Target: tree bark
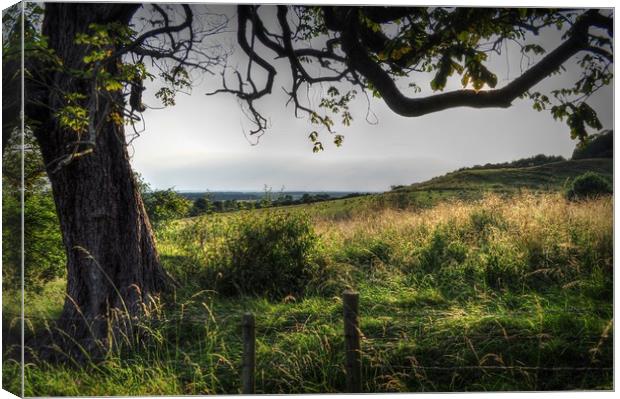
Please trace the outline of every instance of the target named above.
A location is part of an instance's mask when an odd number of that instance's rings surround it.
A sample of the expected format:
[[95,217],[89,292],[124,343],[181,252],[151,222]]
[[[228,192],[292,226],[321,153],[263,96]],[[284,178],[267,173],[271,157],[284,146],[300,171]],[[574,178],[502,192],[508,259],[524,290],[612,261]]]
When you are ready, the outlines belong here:
[[[58,160],[64,158],[78,138],[75,133],[60,126],[54,112],[64,105],[59,89],[66,93],[77,92],[89,95],[91,83],[60,71],[45,74],[45,84],[33,83],[27,86],[26,98],[38,100],[27,108],[28,116],[35,121],[33,130],[41,149],[51,183],[67,256],[67,280],[66,299],[58,324],[67,342],[74,342],[90,353],[110,345],[110,328],[128,327],[127,320],[141,315],[152,299],[166,287],[169,280],[160,263],[151,227],[130,165],[123,126],[108,120],[99,106],[96,120],[103,121],[91,153],[76,158],[59,168]],[[49,39],[49,45],[63,61],[65,69],[85,70],[83,58],[87,51],[85,46],[75,44],[75,34],[88,31],[89,24],[116,22],[127,24],[139,6],[135,4],[103,4],[47,3],[42,31]],[[124,322],[114,325],[119,319],[113,319],[114,314],[124,314]],[[113,73],[118,66],[112,61],[107,68]]]

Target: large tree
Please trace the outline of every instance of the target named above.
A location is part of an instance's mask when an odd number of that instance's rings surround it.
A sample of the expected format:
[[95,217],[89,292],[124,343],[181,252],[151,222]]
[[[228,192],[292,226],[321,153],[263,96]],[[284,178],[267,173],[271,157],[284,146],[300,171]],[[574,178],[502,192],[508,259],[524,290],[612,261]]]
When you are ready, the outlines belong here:
[[[533,99],[535,108],[550,109],[555,117],[566,118],[575,137],[585,137],[587,127],[600,127],[596,113],[585,103],[589,95],[610,82],[612,21],[609,11],[592,10],[378,7],[319,7],[243,5],[237,8],[237,41],[248,60],[245,70],[222,68],[223,88],[217,92],[231,92],[247,103],[255,134],[265,131],[267,119],[257,110],[256,101],[272,92],[277,71],[274,59],[285,59],[290,67],[291,85],[287,90],[296,113],[305,111],[312,122],[333,131],[334,123],[330,115],[338,114],[345,126],[352,118],[348,105],[356,89],[381,97],[396,114],[414,117],[455,107],[509,107],[520,95]],[[156,94],[166,104],[174,104],[174,92],[190,85],[188,70],[210,71],[223,60],[205,49],[204,38],[225,25],[194,18],[195,6],[179,5],[95,4],[48,3],[43,9],[31,8],[26,19],[26,122],[39,143],[53,191],[67,255],[67,297],[59,323],[68,337],[90,349],[104,344],[115,309],[130,317],[139,317],[152,299],[170,283],[160,263],[150,225],[130,164],[127,147],[131,130],[140,122],[142,81],[158,73],[165,84]],[[501,49],[506,40],[518,43],[524,51],[540,54],[540,60],[512,81],[497,89],[497,76],[487,68],[488,53]],[[547,94],[534,91],[537,83],[562,69],[564,64],[577,56],[583,74],[575,84]],[[431,90],[443,91],[451,75],[460,74],[462,89],[423,96],[404,92],[400,82],[414,79],[417,74],[432,73]],[[560,45],[547,50],[527,40],[553,25],[564,32]],[[330,82],[319,105],[304,104],[298,93],[303,87]],[[323,147],[316,131],[310,135],[317,150]],[[17,102],[8,100],[2,110],[14,112]],[[350,89],[343,93],[330,84],[350,84]],[[413,81],[408,82],[413,93],[421,89]],[[8,89],[12,80],[3,76],[3,86]],[[3,125],[3,136],[13,131],[10,126]],[[334,140],[339,146],[343,136],[335,134]],[[5,65],[17,59],[3,58]],[[19,17],[13,27],[19,32]],[[228,81],[234,75],[234,88]]]
[[[151,226],[129,160],[127,148],[130,135],[125,126],[135,129],[144,108],[140,98],[144,79],[153,77],[144,64],[149,60],[165,83],[158,94],[164,102],[173,103],[175,91],[188,86],[188,67],[205,71],[219,59],[192,47],[205,36],[221,28],[222,24],[202,25],[195,23],[192,9],[188,6],[175,7],[152,5],[143,17],[144,21],[141,27],[129,23],[142,5],[137,4],[104,4],[48,3],[42,8],[35,4],[29,4],[23,15],[18,8],[6,14],[5,66],[19,62],[20,38],[24,16],[25,88],[25,123],[38,142],[52,189],[67,257],[67,280],[66,299],[57,327],[58,337],[67,349],[83,348],[93,354],[109,345],[110,328],[132,334],[132,319],[145,313],[156,296],[172,283],[160,263]],[[14,100],[3,103],[3,110],[14,115],[18,97],[10,94],[15,85],[6,84],[6,97]],[[10,123],[2,126],[6,138],[16,130]],[[20,78],[19,73],[3,77],[4,83],[12,83]]]

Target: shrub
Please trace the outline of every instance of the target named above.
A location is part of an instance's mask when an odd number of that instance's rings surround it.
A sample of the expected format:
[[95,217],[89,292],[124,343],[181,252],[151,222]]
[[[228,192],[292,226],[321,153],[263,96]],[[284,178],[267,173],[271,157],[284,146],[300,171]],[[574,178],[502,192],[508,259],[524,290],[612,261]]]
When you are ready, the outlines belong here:
[[243,214],[233,220],[231,228],[220,253],[217,288],[223,294],[242,294],[266,296],[275,299],[290,295],[296,296],[302,295],[307,284],[316,278],[319,272],[316,260],[318,239],[308,217],[304,215],[279,212],[252,212]]
[[188,216],[192,202],[182,196],[171,189],[165,190],[156,190],[143,194],[143,199],[146,211],[149,216],[150,221],[154,226],[158,227],[162,224],[168,221],[181,218]]
[[204,195],[206,196],[200,197],[195,199],[189,212],[189,216],[196,216],[209,213],[213,211],[215,207],[209,195]]
[[134,177],[143,201],[146,212],[152,225],[157,228],[169,221],[186,217],[188,215],[193,203],[175,191],[171,188],[164,190],[153,190],[150,186],[139,173],[134,172]]
[[[21,291],[21,263],[23,257],[24,265],[24,282],[26,290],[39,293],[46,283],[65,275],[66,258],[61,231],[52,193],[49,187],[49,181],[43,171],[45,167],[42,157],[30,129],[25,129],[23,134],[14,134],[10,136],[2,155],[2,275],[4,291]],[[21,188],[25,189],[22,214]],[[26,153],[22,153],[22,139],[27,149]],[[24,237],[24,249],[22,253],[21,242],[22,233]],[[24,225],[22,230],[22,216]]]
[[569,186],[565,193],[566,198],[570,200],[576,200],[586,198],[598,197],[602,195],[611,194],[613,191],[611,183],[604,177],[599,174],[592,172],[587,172],[575,178]]
[[[60,228],[51,192],[39,189],[34,189],[25,196],[24,209],[24,265],[24,281],[26,289],[39,292],[48,281],[64,276],[66,259]],[[21,285],[21,216],[22,216],[19,196],[9,190],[4,190],[2,199],[3,203],[2,216],[3,220],[2,243],[3,282],[7,289],[20,289]]]

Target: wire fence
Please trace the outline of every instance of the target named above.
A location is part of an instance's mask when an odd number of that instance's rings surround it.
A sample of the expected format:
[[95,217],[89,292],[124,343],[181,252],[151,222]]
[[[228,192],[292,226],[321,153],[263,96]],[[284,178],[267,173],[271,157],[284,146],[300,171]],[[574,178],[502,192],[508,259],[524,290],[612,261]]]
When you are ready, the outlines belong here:
[[[430,316],[434,316],[438,318],[457,317],[466,314],[480,318],[494,318],[518,316],[564,315],[594,315],[603,314],[610,315],[614,312],[611,306],[607,308],[578,308],[570,307],[562,309],[551,309],[543,308],[532,310],[524,310],[520,309],[486,312],[481,309],[468,309],[440,310],[435,309],[417,310],[407,310],[405,314],[394,316],[382,316],[387,319],[396,319],[401,322],[419,321],[420,317]],[[212,321],[223,321],[233,319],[240,319],[244,312],[237,312],[233,314],[225,316],[185,314],[166,314],[165,319],[169,321],[195,321],[199,322]],[[297,322],[306,319],[311,319],[324,320],[329,319],[332,321],[340,320],[340,316],[335,315],[295,314],[288,312],[277,313],[269,312],[269,318],[280,320],[282,317],[286,320]],[[55,321],[59,318],[33,314],[24,313],[25,319]],[[21,313],[2,310],[2,314],[16,318],[22,317]],[[84,317],[63,317],[62,319],[67,321],[76,320],[84,320]],[[147,320],[157,320],[157,316],[153,319],[144,319]]]
[[[535,346],[558,340],[587,343],[595,350],[610,339],[610,327],[601,330],[578,333],[569,330],[551,332],[543,330],[534,332],[525,328],[506,328],[499,322],[492,327],[486,326],[487,331],[458,330],[449,325],[440,330],[433,327],[437,324],[456,317],[471,316],[478,320],[493,319],[500,321],[515,317],[530,317],[536,320],[547,317],[565,316],[576,317],[603,315],[611,320],[614,308],[550,308],[538,307],[531,309],[407,309],[405,314],[394,313],[384,317],[376,317],[376,309],[370,308],[368,316],[373,316],[373,323],[364,323],[365,313],[357,308],[350,310],[344,295],[341,307],[335,311],[324,314],[281,312],[267,312],[263,315],[258,314],[255,321],[248,325],[242,313],[237,311],[226,315],[214,314],[210,310],[201,315],[194,312],[165,314],[157,315],[153,318],[132,320],[137,326],[182,328],[188,325],[196,325],[225,331],[225,340],[235,346],[237,352],[232,360],[223,359],[216,367],[228,368],[240,377],[244,393],[255,393],[255,377],[257,364],[262,365],[262,359],[256,359],[256,348],[275,347],[284,335],[296,333],[312,333],[325,340],[329,350],[344,354],[343,364],[329,365],[345,371],[347,379],[347,392],[361,392],[362,386],[361,376],[363,368],[388,369],[396,373],[405,373],[415,375],[419,372],[513,372],[526,373],[537,372],[560,373],[608,373],[614,370],[606,362],[580,366],[556,365],[548,359],[535,365],[517,364],[496,357],[477,359],[477,364],[468,364],[462,359],[454,359],[453,364],[441,365],[439,360],[422,365],[414,356],[396,356],[387,364],[381,364],[382,356],[401,345],[425,340],[434,341],[439,345],[447,341],[469,346],[474,341],[514,343],[519,342],[531,342]],[[86,356],[89,361],[100,363],[105,362],[139,363],[144,362],[166,364],[172,367],[200,369],[206,365],[192,358],[192,354],[181,351],[153,357],[147,352],[138,357],[122,356],[120,352],[113,356]],[[43,322],[56,328],[57,319],[38,314],[25,315],[25,320]],[[8,311],[3,313],[3,321],[13,322],[22,318],[22,314]],[[61,323],[82,322],[95,322],[82,317],[60,319]]]

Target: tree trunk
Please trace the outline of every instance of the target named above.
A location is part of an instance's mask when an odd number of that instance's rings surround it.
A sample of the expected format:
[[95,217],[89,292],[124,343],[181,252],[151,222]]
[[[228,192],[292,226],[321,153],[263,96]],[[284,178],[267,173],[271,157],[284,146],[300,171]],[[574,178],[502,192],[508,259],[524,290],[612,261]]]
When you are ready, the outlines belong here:
[[[89,95],[91,83],[59,71],[46,73],[44,85],[34,83],[26,88],[33,90],[25,95],[38,100],[46,106],[34,105],[27,111],[34,122],[34,132],[41,149],[51,183],[67,256],[67,296],[58,324],[62,331],[61,336],[69,337],[65,342],[74,341],[89,352],[110,345],[110,328],[120,328],[110,318],[119,312],[133,319],[141,314],[154,297],[166,287],[168,278],[160,263],[151,227],[130,166],[123,126],[108,120],[99,107],[96,120],[102,123],[91,153],[83,155],[60,167],[58,160],[65,158],[78,138],[75,133],[60,126],[54,113],[64,105],[59,89],[66,93],[77,92]],[[87,51],[85,46],[75,44],[75,34],[88,31],[89,24],[115,22],[127,24],[139,5],[131,4],[106,4],[46,3],[43,32],[49,39],[49,45],[63,61],[64,67],[76,70],[86,70],[83,58]],[[112,61],[108,67],[112,74],[118,66]],[[87,149],[83,146],[77,150]]]

